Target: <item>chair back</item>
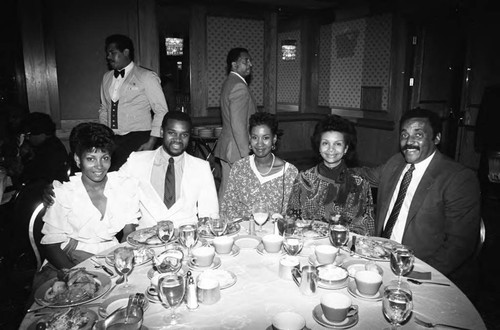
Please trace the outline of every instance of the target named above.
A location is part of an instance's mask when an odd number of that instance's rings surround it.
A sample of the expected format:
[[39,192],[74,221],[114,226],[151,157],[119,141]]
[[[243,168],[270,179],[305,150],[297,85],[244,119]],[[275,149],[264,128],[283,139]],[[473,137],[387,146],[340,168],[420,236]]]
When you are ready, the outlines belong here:
[[42,263],[43,259],[41,253],[41,246],[40,242],[42,237],[42,230],[43,224],[42,217],[45,212],[45,208],[42,202],[35,209],[31,216],[28,227],[28,234],[29,240],[35,256],[37,265],[36,271],[40,270]]

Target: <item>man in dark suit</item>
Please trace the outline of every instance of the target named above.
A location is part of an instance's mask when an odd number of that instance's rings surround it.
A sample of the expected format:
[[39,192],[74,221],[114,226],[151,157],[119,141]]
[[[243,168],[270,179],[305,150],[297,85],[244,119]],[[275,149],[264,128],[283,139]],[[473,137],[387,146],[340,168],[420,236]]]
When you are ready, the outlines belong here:
[[[392,239],[412,248],[416,256],[446,275],[466,292],[470,292],[475,268],[472,258],[478,237],[480,222],[480,191],[478,181],[474,172],[444,155],[437,150],[441,137],[442,124],[438,115],[431,111],[420,108],[405,112],[400,121],[400,145],[401,153],[393,156],[384,164],[377,168],[364,170],[371,184],[378,187],[376,226],[376,235]],[[408,169],[412,174],[410,179],[406,181]],[[398,196],[406,189],[404,196]]]
[[[104,74],[101,86],[101,103],[99,111],[99,121],[113,129],[117,148],[113,155],[113,162],[110,170],[116,170],[125,162],[132,151],[152,150],[160,136],[161,125],[163,117],[168,109],[159,78],[155,72],[140,67],[134,64],[134,47],[131,39],[123,35],[110,35],[105,41],[108,64],[111,70]],[[151,110],[155,114],[151,117]]]
[[248,122],[250,116],[257,111],[256,102],[248,87],[247,80],[250,76],[252,67],[251,58],[247,50],[243,48],[234,48],[229,51],[226,62],[228,75],[223,85],[220,100],[221,104],[222,130],[216,147],[214,151],[214,156],[220,159],[222,168],[222,178],[219,193],[220,198],[222,198],[227,185],[231,166],[236,161],[248,155],[250,151],[249,147]]

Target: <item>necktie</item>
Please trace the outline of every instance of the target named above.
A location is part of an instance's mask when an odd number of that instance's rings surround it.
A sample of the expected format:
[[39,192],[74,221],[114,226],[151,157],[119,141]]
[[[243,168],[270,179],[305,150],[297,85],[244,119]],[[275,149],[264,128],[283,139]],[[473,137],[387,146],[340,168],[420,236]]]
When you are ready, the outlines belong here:
[[395,224],[398,218],[407,190],[412,178],[412,173],[416,167],[412,163],[410,167],[404,175],[396,200],[391,213],[382,234],[382,237],[390,238]]
[[121,69],[123,70],[114,70],[114,77],[117,78],[119,77],[117,76],[121,76],[122,78],[124,77],[125,69]]
[[174,160],[173,158],[169,158],[169,162],[166,173],[165,177],[164,194],[164,202],[168,209],[169,208],[175,203],[175,173]]

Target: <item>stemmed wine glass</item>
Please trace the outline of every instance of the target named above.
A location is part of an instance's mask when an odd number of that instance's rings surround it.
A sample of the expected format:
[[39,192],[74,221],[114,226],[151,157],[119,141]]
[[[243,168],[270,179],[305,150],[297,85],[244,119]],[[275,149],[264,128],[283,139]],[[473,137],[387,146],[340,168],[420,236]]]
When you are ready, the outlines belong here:
[[114,250],[114,254],[115,268],[120,275],[124,276],[125,286],[123,287],[127,288],[129,287],[128,280],[128,274],[132,271],[134,263],[134,249],[129,247],[120,247]]
[[179,227],[179,239],[182,244],[188,249],[188,258],[192,257],[191,256],[191,248],[196,245],[196,244],[198,240],[198,226],[195,224],[187,224]]
[[263,233],[264,233],[262,226],[267,220],[269,216],[269,210],[267,204],[264,202],[260,202],[255,203],[252,208],[252,213],[254,220],[259,226],[258,232]]
[[228,224],[228,218],[224,216],[214,215],[213,215],[208,218],[208,225],[210,230],[214,236],[222,236],[226,231]]
[[329,226],[330,233],[329,237],[331,242],[333,246],[339,248],[343,246],[348,242],[349,238],[349,228],[347,223],[343,220],[338,220],[330,223],[330,228]]
[[158,282],[158,286],[160,295],[159,295],[163,305],[170,306],[171,310],[170,316],[167,315],[164,319],[169,325],[174,325],[179,324],[182,320],[180,315],[176,313],[176,308],[182,303],[185,292],[185,281],[184,276],[173,273],[168,273],[160,277]]
[[298,231],[293,228],[287,228],[283,233],[283,246],[287,254],[294,256],[300,253],[303,247],[304,243],[304,238],[302,232],[303,231]]
[[164,221],[159,221],[157,224],[157,234],[159,238],[165,245],[172,239],[174,232],[174,225],[172,221],[166,220]]
[[413,309],[412,292],[407,283],[401,283],[397,281],[392,281],[384,288],[383,301],[383,313],[390,322],[391,326],[390,330],[394,330],[409,317]]
[[414,261],[414,256],[413,251],[409,248],[405,246],[398,246],[391,251],[390,260],[391,269],[394,274],[398,276],[398,283],[401,284],[403,275],[407,275],[412,270]]

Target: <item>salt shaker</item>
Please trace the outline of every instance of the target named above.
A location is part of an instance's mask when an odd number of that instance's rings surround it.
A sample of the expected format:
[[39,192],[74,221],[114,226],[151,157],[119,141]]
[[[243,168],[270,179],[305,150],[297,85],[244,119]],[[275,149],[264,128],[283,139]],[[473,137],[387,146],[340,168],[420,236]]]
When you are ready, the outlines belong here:
[[249,223],[249,227],[248,231],[249,235],[255,235],[255,223],[253,219],[253,215],[251,218],[250,216]]
[[188,273],[187,281],[186,296],[186,305],[188,309],[193,310],[198,308],[197,291],[197,287],[195,283],[194,284],[194,279],[191,275],[189,271]]

